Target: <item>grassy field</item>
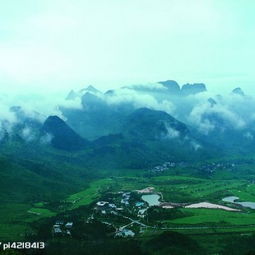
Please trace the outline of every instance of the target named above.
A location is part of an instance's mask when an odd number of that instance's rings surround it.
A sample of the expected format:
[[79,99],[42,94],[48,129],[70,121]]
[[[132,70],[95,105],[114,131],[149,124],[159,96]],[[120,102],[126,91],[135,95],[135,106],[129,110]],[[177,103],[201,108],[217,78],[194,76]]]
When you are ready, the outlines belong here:
[[249,184],[247,185],[240,190],[232,190],[233,195],[234,195],[240,198],[241,201],[246,201],[255,202],[255,184]]
[[27,204],[7,204],[0,207],[0,240],[23,240],[25,235],[26,234],[31,233],[32,230],[31,227],[34,222],[41,219],[51,217],[57,214],[45,208],[31,208],[31,205]]
[[255,212],[250,213],[248,212],[231,212],[222,210],[214,209],[180,209],[183,211],[187,213],[193,215],[191,216],[185,217],[172,220],[169,220],[168,223],[178,224],[185,225],[192,225],[196,224],[210,226],[212,223],[214,226],[218,225],[222,226],[227,225],[225,226],[234,225],[255,225]]
[[30,220],[34,220],[38,217],[34,215],[30,215],[26,212],[30,209],[29,205],[21,204],[7,204],[3,206],[0,206],[0,239],[3,240],[20,240],[24,238],[24,234],[27,232],[31,231],[29,224],[28,224]]
[[55,216],[57,214],[47,209],[43,208],[30,208],[32,209],[28,210],[28,213],[34,215],[38,216],[38,218],[42,218]]
[[[131,191],[145,188],[150,186],[154,187],[156,191],[162,193],[164,201],[173,202],[185,202],[189,203],[206,201],[215,203],[224,204],[221,199],[226,196],[233,195],[237,196],[243,201],[255,201],[255,185],[247,182],[247,180],[223,180],[200,178],[185,176],[176,176],[167,175],[163,176],[148,177],[136,176],[128,176],[107,178],[96,180],[90,183],[87,188],[76,193],[70,195],[62,202],[66,202],[70,205],[64,210],[72,210],[97,201],[106,192],[117,192],[121,190],[126,190]],[[229,212],[221,210],[199,209],[180,209],[188,216],[170,220],[164,219],[163,223],[169,226],[202,225],[213,226],[237,226],[237,228],[217,230],[209,230],[203,229],[204,233],[212,231],[225,232],[250,231],[255,229],[253,226],[247,226],[255,224],[255,211],[251,210],[242,210],[242,212]],[[47,203],[41,202],[33,204],[11,204],[0,207],[0,238],[5,239],[21,239],[23,234],[30,231],[31,223],[40,219],[54,216],[62,211],[49,208]],[[183,230],[179,231],[197,233],[197,229],[189,230]]]
[[[241,200],[249,199],[249,201],[254,201],[255,197],[253,193],[255,189],[255,184],[250,184],[248,185],[246,180],[242,180],[238,181],[234,180],[214,180],[181,176],[160,176],[149,178],[137,177],[118,177],[110,179],[104,179],[91,183],[89,188],[68,197],[66,200],[73,203],[73,209],[83,205],[87,205],[99,198],[102,191],[106,190],[116,192],[122,190],[136,190],[151,186],[155,187],[156,191],[162,192],[165,201],[174,202],[181,202],[206,201],[224,204],[221,199],[226,195],[237,195],[237,192]],[[251,225],[255,224],[255,211],[251,210],[244,210],[240,212],[230,212],[222,210],[212,209],[180,209],[189,216],[172,220],[164,221],[171,225],[214,225],[228,226],[226,225]]]
[[162,193],[165,201],[178,202],[191,202],[208,200],[212,202],[218,202],[222,200],[225,196],[235,195],[239,196],[241,200],[245,200],[249,198],[248,202],[249,201],[254,201],[255,197],[255,194],[253,195],[255,188],[255,184],[250,184],[248,188],[248,184],[246,180],[222,180],[206,179],[190,177],[180,176],[157,176],[159,177],[146,178],[138,177],[140,178],[132,177],[127,177],[117,178],[113,181],[115,181],[114,189],[125,190],[132,190],[141,189],[149,186],[153,186],[158,191]]
[[87,205],[98,199],[101,192],[110,188],[112,183],[112,180],[110,179],[103,179],[101,180],[100,180],[92,182],[88,188],[77,193],[70,195],[66,200],[66,202],[69,202],[73,204],[71,208],[69,209],[74,209],[84,205]]

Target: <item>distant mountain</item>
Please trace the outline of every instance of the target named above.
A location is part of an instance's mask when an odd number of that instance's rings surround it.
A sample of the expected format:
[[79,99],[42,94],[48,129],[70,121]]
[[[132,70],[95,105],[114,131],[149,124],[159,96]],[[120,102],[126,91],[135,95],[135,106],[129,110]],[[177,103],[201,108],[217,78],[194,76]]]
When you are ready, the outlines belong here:
[[67,94],[66,100],[74,100],[81,95],[78,94],[78,93],[73,90],[71,90],[68,95]]
[[124,133],[128,134],[128,135],[148,140],[157,140],[167,138],[183,138],[188,135],[189,131],[185,124],[180,122],[165,112],[161,111],[152,110],[147,108],[142,108],[133,112],[127,119],[124,125]]
[[66,98],[66,100],[74,100],[78,98],[80,98],[86,94],[86,93],[95,94],[93,95],[98,95],[102,94],[101,92],[91,85],[87,86],[89,87],[80,90],[76,92],[77,91],[71,90],[69,93]]
[[213,98],[209,98],[208,101],[211,107],[215,106],[216,105],[217,105],[216,99],[215,101]]
[[[194,158],[211,156],[217,149],[222,155],[229,151],[240,152],[253,151],[255,132],[252,123],[240,128],[235,127],[234,116],[238,119],[239,113],[232,113],[232,108],[225,110],[225,97],[217,96],[209,98],[186,96],[206,92],[206,87],[204,83],[186,84],[181,87],[174,80],[161,81],[157,84],[139,85],[124,88],[103,94],[91,85],[77,92],[71,91],[68,96],[68,100],[74,100],[78,97],[81,101],[82,107],[78,109],[70,107],[60,107],[66,122],[56,116],[49,116],[44,123],[40,122],[41,117],[38,113],[33,117],[28,117],[20,106],[12,107],[11,111],[18,120],[12,127],[10,134],[6,130],[0,134],[1,144],[7,143],[23,145],[24,144],[36,146],[48,150],[52,150],[47,144],[51,144],[54,148],[71,152],[79,151],[83,158],[78,160],[93,166],[101,165],[122,166],[142,166],[144,160],[147,165],[170,159],[188,159],[193,160]],[[240,88],[236,88],[233,93],[245,95]],[[172,116],[164,111],[154,109],[167,109],[175,114]],[[190,116],[197,111],[198,115]]]
[[93,144],[94,146],[99,148],[100,147],[105,146],[118,144],[123,141],[124,141],[124,136],[121,134],[111,134],[107,136],[103,136],[93,141]]
[[80,93],[84,94],[88,92],[95,94],[100,94],[101,92],[93,86],[91,85],[90,84],[87,88],[80,90]]
[[0,121],[0,143],[5,143],[14,141],[25,142],[30,142],[35,140],[39,137],[40,133],[40,130],[42,126],[41,120],[43,116],[37,112],[26,113],[20,106],[14,106],[10,108],[10,112],[13,116],[13,119],[15,119],[15,121],[11,121],[7,119],[3,120]]
[[[106,99],[101,96],[99,96],[88,92],[83,95],[81,99],[82,103],[82,109],[76,109],[61,107],[60,109],[67,120],[67,124],[71,127],[81,136],[89,140],[93,140],[106,135],[119,133],[124,120],[134,109],[133,105],[129,103],[121,102],[117,104],[108,104]],[[104,97],[110,96],[109,94]]]
[[84,108],[86,110],[92,111],[97,110],[101,108],[106,107],[106,102],[102,99],[96,95],[90,92],[86,92],[81,98],[81,101]]
[[237,94],[241,96],[245,96],[245,94],[241,88],[235,88],[232,92],[233,94]]
[[[207,130],[204,135],[203,132],[197,134],[199,138],[207,143],[207,148],[219,148],[219,150],[223,154],[221,155],[230,153],[233,154],[240,153],[245,154],[248,152],[250,153],[255,151],[255,140],[254,142],[255,133],[254,126],[243,123],[244,126],[238,126],[242,121],[241,116],[235,115],[226,117],[222,112],[214,111],[210,112],[205,112],[201,117],[200,121],[200,125]],[[216,104],[212,103],[211,105],[213,108]]]
[[[253,150],[253,137],[255,137],[255,133],[252,125],[239,129],[233,126],[233,119],[236,114],[232,113],[232,107],[224,111],[226,106],[224,97],[219,95],[208,98],[207,102],[196,97],[185,97],[208,91],[204,83],[185,84],[180,88],[179,84],[173,80],[159,81],[160,87],[156,84],[138,85],[109,91],[107,93],[99,95],[94,87],[90,87],[84,90],[81,98],[83,109],[62,109],[63,114],[66,118],[69,126],[82,137],[92,141],[92,146],[103,158],[103,152],[109,153],[109,157],[114,157],[119,153],[125,157],[125,148],[131,148],[136,144],[136,153],[139,154],[142,147],[147,153],[143,156],[146,158],[150,151],[161,150],[161,154],[172,152],[172,156],[190,153],[196,153],[203,150],[212,151],[216,148],[224,154],[230,150],[237,152],[241,151]],[[191,120],[190,114],[194,109],[198,111],[199,103],[201,106],[202,115],[196,121],[200,122],[195,124]],[[171,103],[173,105],[175,118],[163,111],[156,111],[164,105],[171,107]],[[147,106],[147,98],[152,101],[153,109],[143,108],[143,103]],[[241,88],[236,88],[233,93],[244,96],[244,94]],[[133,95],[135,96],[134,102],[128,99]],[[135,100],[139,99],[141,94],[141,102],[137,103]],[[115,102],[115,96],[117,103],[108,103],[112,101]],[[126,92],[128,100],[125,100]],[[221,114],[222,110],[225,115]]]
[[51,135],[52,137],[51,143],[55,148],[70,151],[80,150],[85,149],[87,145],[90,143],[81,137],[63,121],[63,120],[56,116],[51,116],[46,119],[42,128],[43,133],[45,133]]
[[[202,83],[198,83],[190,84],[189,83],[185,84],[181,87],[176,81],[172,80],[168,80],[164,81],[159,81],[158,84],[164,85],[162,86],[168,90],[157,89],[156,86],[153,90],[149,85],[147,86],[143,85],[139,85],[131,87],[126,87],[128,88],[135,89],[133,90],[143,92],[147,94],[153,95],[153,91],[154,93],[155,98],[156,97],[160,96],[158,94],[160,93],[166,97],[177,96],[184,96],[193,95],[207,91],[206,85]],[[114,91],[109,91],[105,94],[110,95],[114,95]]]
[[113,90],[107,90],[104,94],[104,95],[109,96],[110,96],[114,95],[115,91]]
[[113,168],[119,167],[130,168],[142,168],[147,167],[170,160],[191,160],[200,157],[200,155],[204,153],[203,157],[207,157],[208,155],[202,148],[200,144],[193,136],[185,124],[177,120],[165,112],[153,110],[146,108],[140,108],[127,116],[124,121],[119,134],[110,134],[99,138],[90,143],[92,144],[90,153],[83,155],[83,157],[89,165]]
[[201,83],[196,83],[192,84],[186,83],[188,84],[184,84],[181,89],[181,93],[184,95],[192,95],[200,93],[208,91],[207,90],[205,84]]
[[181,91],[179,84],[175,81],[173,80],[168,80],[166,81],[160,81],[159,84],[161,84],[168,89],[168,91],[172,94],[174,94],[179,95]]

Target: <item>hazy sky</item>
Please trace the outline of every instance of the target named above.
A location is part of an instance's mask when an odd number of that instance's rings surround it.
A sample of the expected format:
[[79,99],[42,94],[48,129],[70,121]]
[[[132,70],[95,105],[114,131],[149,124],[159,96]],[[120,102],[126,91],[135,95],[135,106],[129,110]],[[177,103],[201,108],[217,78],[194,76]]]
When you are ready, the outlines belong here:
[[92,84],[104,90],[109,88],[131,84],[152,82],[169,79],[175,79],[181,84],[188,82],[205,82],[211,90],[221,89],[228,90],[238,86],[250,91],[255,83],[254,72],[255,46],[255,0],[67,0],[9,0],[0,2],[0,82],[1,90],[42,90],[48,92],[52,90],[69,90],[69,88],[79,88]]

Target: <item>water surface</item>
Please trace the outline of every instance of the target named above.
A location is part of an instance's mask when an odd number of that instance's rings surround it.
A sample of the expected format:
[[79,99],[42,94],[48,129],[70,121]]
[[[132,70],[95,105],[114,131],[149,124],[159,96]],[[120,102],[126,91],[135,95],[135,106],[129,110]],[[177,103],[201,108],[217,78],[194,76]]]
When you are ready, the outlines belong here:
[[222,199],[222,201],[236,204],[240,205],[247,208],[254,209],[255,209],[255,202],[234,202],[240,199],[238,198],[240,197],[230,196],[228,197],[226,197]]
[[231,203],[235,203],[235,201],[239,199],[239,197],[233,196],[228,196],[230,197],[226,197],[222,199],[222,201]]
[[147,194],[149,195],[144,195],[142,196],[142,200],[143,200],[149,204],[149,206],[156,206],[160,204],[160,200],[159,202],[160,196],[157,194]]

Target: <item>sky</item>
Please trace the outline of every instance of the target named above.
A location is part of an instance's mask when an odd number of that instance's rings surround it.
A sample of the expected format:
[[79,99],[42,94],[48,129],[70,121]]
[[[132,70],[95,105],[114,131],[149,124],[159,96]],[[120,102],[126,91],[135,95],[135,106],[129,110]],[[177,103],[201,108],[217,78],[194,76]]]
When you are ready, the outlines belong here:
[[218,92],[231,90],[236,87],[241,87],[246,91],[255,93],[254,61],[255,57],[254,47],[255,43],[255,0],[249,0],[108,0],[9,0],[0,2],[0,87],[2,92],[13,93],[22,93],[38,92],[48,93],[57,92],[65,93],[72,88],[79,89],[91,84],[102,90],[133,84],[148,83],[171,79],[175,80],[181,84],[187,83],[202,82],[206,83],[209,90]]

